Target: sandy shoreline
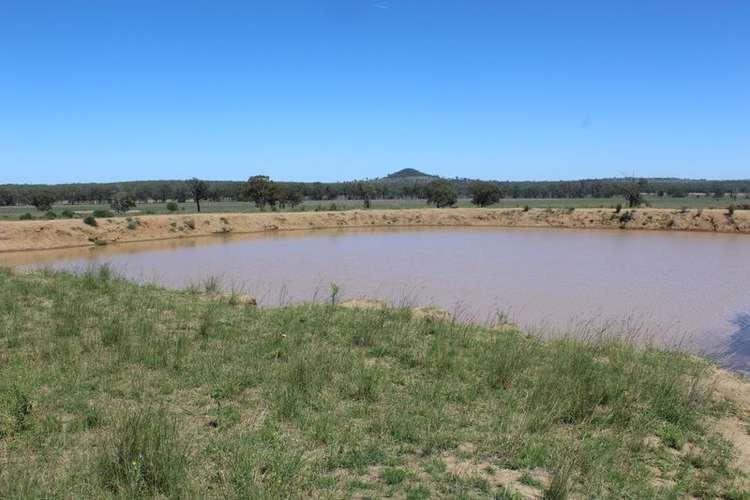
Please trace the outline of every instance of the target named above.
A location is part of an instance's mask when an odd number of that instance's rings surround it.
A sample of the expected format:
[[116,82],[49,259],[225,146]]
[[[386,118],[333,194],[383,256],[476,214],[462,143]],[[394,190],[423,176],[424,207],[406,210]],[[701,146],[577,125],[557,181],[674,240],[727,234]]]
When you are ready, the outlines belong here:
[[6,252],[83,247],[105,244],[159,240],[218,235],[256,233],[272,231],[305,230],[339,228],[434,226],[543,227],[586,229],[627,229],[735,233],[750,234],[750,211],[742,210],[730,215],[723,209],[684,210],[656,209],[623,209],[617,214],[614,209],[504,209],[463,208],[459,209],[356,210],[338,212],[246,213],[172,215],[161,215],[99,219],[97,228],[87,225],[80,219],[33,221],[0,221],[0,252]]

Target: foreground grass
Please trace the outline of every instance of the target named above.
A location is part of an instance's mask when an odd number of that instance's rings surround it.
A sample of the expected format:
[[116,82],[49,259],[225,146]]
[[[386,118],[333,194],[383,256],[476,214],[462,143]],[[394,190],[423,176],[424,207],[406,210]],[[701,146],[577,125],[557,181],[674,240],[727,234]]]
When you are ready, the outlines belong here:
[[705,381],[708,363],[684,356],[607,341],[586,344],[567,339],[546,343],[518,333],[415,317],[411,310],[390,308],[359,310],[317,304],[261,311],[232,298],[138,286],[112,277],[106,268],[80,276],[45,272],[22,275],[0,270],[0,498],[76,497],[233,497],[238,498],[388,496],[405,497],[514,498],[524,494],[561,498],[571,495],[589,497],[741,497],[737,487],[742,476],[731,467],[732,447],[706,427],[706,419],[728,410],[713,398]]

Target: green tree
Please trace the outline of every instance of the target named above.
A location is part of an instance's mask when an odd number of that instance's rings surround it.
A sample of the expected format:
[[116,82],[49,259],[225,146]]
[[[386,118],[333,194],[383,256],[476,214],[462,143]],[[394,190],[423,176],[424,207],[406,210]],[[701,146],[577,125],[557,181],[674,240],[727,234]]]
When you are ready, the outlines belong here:
[[478,181],[470,184],[468,188],[473,204],[481,207],[485,207],[497,203],[502,197],[502,189],[495,183]]
[[642,192],[647,188],[647,181],[642,178],[636,181],[636,178],[632,178],[623,183],[623,194],[630,208],[634,208],[639,206],[644,202]]
[[188,181],[189,188],[196,205],[197,212],[201,213],[200,201],[207,198],[209,191],[209,187],[207,182],[198,179],[194,177]]
[[281,190],[268,176],[258,175],[249,178],[244,188],[243,193],[245,198],[253,202],[260,210],[264,210],[266,205],[274,207],[281,197]]
[[371,201],[373,197],[375,197],[376,192],[374,187],[369,183],[358,182],[356,188],[356,192],[358,197],[363,200],[363,207],[368,210],[371,206]]
[[114,195],[110,201],[110,206],[115,212],[120,213],[126,213],[127,211],[136,207],[136,203],[135,198],[131,193],[123,192],[119,192]]
[[456,190],[452,184],[444,180],[436,180],[429,183],[426,188],[427,203],[434,204],[439,208],[450,207],[455,205],[457,201],[457,195]]
[[30,204],[36,208],[40,211],[47,211],[51,210],[53,202],[56,201],[55,196],[51,193],[47,191],[44,191],[33,194],[30,199]]

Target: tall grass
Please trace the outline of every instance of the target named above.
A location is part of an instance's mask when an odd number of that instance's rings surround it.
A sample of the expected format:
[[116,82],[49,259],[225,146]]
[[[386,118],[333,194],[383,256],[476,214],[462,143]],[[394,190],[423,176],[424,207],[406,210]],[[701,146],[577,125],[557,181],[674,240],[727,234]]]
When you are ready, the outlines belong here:
[[[330,305],[334,302],[267,309],[245,307],[215,292],[166,290],[128,283],[107,270],[92,269],[80,276],[47,272],[16,274],[0,271],[0,497],[121,497],[346,498],[354,496],[509,497],[518,483],[499,484],[493,471],[541,474],[546,481],[534,482],[538,496],[623,497],[637,498],[735,495],[739,473],[731,467],[731,446],[707,430],[706,419],[728,411],[712,395],[706,374],[712,365],[692,357],[596,335],[585,341],[568,338],[544,341],[507,328],[495,329],[417,317],[407,308],[391,307],[357,310]],[[665,487],[654,481],[661,473],[673,479]],[[660,442],[658,447],[644,446],[645,437]]]
[[183,488],[187,471],[186,450],[177,437],[176,423],[163,412],[151,409],[145,409],[123,417],[117,426],[113,434],[105,444],[99,459],[99,477],[103,485],[114,493],[129,496],[160,495],[177,496]]

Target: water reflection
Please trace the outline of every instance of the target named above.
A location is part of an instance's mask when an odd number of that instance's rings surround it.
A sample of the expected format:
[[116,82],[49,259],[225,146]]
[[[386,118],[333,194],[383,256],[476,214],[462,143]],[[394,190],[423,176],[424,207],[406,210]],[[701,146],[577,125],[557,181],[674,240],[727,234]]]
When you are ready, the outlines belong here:
[[730,369],[750,375],[750,312],[737,314],[731,322],[737,329],[731,335],[725,350],[720,358],[721,364]]

